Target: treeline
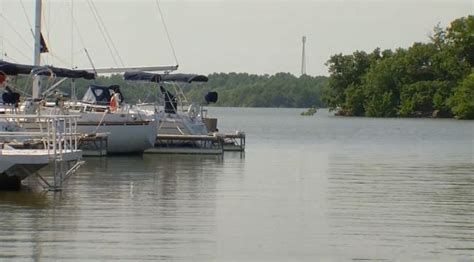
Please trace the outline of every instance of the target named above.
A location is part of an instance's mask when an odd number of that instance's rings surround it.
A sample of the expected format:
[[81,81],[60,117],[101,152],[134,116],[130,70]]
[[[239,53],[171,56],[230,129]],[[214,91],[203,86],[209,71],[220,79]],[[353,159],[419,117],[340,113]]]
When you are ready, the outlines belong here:
[[327,85],[323,92],[323,100],[332,109],[337,110],[339,115],[379,117],[454,117],[462,119],[474,119],[474,15],[454,20],[447,28],[435,27],[429,43],[415,43],[407,49],[400,48],[393,51],[376,49],[370,53],[362,51],[356,51],[350,55],[337,54],[330,57],[327,63],[330,75]]
[[[204,103],[204,96],[210,91],[214,91],[218,92],[218,100],[215,106],[234,107],[296,107],[303,108],[316,106],[317,107],[323,107],[322,97],[322,90],[326,83],[327,77],[314,77],[306,75],[298,77],[288,73],[278,73],[274,75],[255,75],[244,73],[215,73],[208,76],[210,81],[203,83],[197,83],[181,85],[186,96],[190,102]],[[94,81],[77,80],[75,85],[76,87],[76,95],[80,100],[90,84],[108,85],[119,85],[128,103],[147,102],[151,102],[156,101],[159,90],[157,84],[135,82],[123,80],[122,75],[100,76]],[[70,93],[70,83],[65,83],[59,88],[65,93]],[[170,91],[174,92],[174,88],[169,88]]]
[[203,102],[203,97],[207,91],[218,91],[219,97],[216,106],[246,107],[310,107],[315,106],[319,107],[323,106],[321,95],[322,91],[327,79],[326,77],[314,77],[306,75],[298,77],[288,73],[278,73],[274,75],[255,75],[244,73],[214,73],[209,76],[209,82],[202,84],[194,84],[185,88],[185,92],[190,100],[199,102]]

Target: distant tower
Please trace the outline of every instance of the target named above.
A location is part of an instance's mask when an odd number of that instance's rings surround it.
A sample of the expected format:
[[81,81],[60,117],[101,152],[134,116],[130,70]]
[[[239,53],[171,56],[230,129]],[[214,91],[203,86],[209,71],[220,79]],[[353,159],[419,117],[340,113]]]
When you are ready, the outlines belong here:
[[301,75],[306,75],[306,59],[305,48],[306,40],[306,36],[303,36],[302,39],[302,54],[301,71]]

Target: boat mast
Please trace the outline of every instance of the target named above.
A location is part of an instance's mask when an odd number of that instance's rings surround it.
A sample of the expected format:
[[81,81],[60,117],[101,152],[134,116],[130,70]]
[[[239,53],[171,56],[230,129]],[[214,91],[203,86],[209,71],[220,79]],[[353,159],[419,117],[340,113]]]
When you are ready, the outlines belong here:
[[[42,0],[36,0],[35,17],[35,31],[34,40],[35,38],[34,45],[34,65],[36,66],[40,66],[41,60],[41,18],[42,4]],[[38,98],[40,98],[41,90],[40,76],[36,77],[35,77],[33,81],[32,94],[33,99]]]

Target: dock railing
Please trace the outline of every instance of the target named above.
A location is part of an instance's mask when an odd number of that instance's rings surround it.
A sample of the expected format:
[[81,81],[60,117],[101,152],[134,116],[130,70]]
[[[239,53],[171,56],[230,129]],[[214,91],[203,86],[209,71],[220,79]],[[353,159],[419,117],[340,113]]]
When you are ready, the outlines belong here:
[[62,155],[67,152],[78,150],[78,139],[80,135],[77,131],[77,119],[81,116],[77,115],[35,115],[5,114],[0,115],[0,119],[4,119],[8,123],[17,125],[11,125],[11,127],[17,129],[5,130],[0,130],[0,137],[6,138],[12,140],[12,138],[19,142],[21,141],[38,139],[42,141],[44,147],[50,155],[58,157],[62,160]]
[[33,115],[11,114],[0,114],[0,119],[9,124],[8,130],[0,130],[0,142],[21,148],[25,148],[25,144],[36,149],[45,151],[54,165],[54,180],[53,185],[37,173],[46,188],[53,190],[60,190],[64,181],[68,178],[84,163],[81,159],[82,155],[80,150],[78,150],[78,142],[80,134],[77,131],[77,119],[81,116],[77,115]]

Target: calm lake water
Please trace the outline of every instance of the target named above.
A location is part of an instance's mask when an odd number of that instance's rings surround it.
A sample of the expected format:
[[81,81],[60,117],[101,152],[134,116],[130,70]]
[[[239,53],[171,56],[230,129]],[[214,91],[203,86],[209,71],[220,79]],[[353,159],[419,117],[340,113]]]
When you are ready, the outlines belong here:
[[209,108],[210,115],[218,117],[220,131],[243,130],[247,133],[247,149],[245,154],[227,152],[224,157],[179,155],[150,155],[127,157],[89,158],[78,174],[69,180],[65,191],[59,193],[43,192],[33,186],[20,192],[0,192],[0,260],[16,259],[30,261],[68,260],[195,261],[314,261],[381,260],[474,261],[474,121],[408,119],[340,118],[322,110],[312,117],[300,117],[301,109],[263,109]]

